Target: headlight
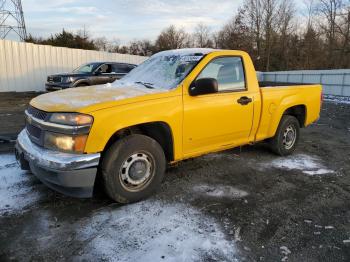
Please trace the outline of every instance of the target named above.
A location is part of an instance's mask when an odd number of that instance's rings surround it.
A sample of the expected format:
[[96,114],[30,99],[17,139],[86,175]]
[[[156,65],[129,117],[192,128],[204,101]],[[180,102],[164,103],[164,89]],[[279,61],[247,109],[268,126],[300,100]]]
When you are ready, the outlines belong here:
[[68,152],[81,153],[85,152],[84,151],[88,135],[79,135],[77,136],[60,134],[51,132],[45,132],[44,141],[44,147],[50,149]]
[[49,122],[66,125],[75,126],[82,126],[91,125],[93,121],[93,117],[89,115],[82,114],[76,113],[53,113],[50,118],[49,121]]
[[67,152],[80,153],[84,152],[88,134],[93,122],[93,117],[89,115],[77,113],[52,113],[50,117],[48,122],[58,124],[62,126],[58,126],[52,127],[45,132],[44,139],[44,147],[50,149]]
[[74,78],[72,77],[62,77],[62,81],[61,79],[62,83],[70,83],[74,81]]

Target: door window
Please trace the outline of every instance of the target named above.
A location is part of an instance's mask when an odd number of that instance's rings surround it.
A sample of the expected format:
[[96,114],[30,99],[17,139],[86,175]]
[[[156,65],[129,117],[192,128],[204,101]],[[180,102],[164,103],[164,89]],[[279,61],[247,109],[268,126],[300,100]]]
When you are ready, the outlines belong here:
[[103,74],[108,74],[112,73],[112,68],[111,64],[103,64],[99,69],[99,71]]
[[241,57],[221,57],[213,60],[207,65],[197,78],[197,79],[208,78],[215,78],[218,82],[218,92],[237,91],[241,91],[246,89],[245,80],[244,69],[242,59]]
[[128,73],[131,69],[128,65],[118,64],[113,64],[113,72],[115,73],[124,74]]

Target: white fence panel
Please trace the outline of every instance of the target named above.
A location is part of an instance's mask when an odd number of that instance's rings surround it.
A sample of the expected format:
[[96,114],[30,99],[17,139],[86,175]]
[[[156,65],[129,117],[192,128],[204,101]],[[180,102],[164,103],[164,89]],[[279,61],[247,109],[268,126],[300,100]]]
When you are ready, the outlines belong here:
[[68,72],[84,63],[91,62],[105,61],[114,62],[122,62],[136,64],[143,62],[147,57],[95,51],[56,47],[44,45],[37,45],[29,43],[24,43],[6,40],[0,40],[0,92],[8,92],[45,91],[45,82],[48,75],[57,73]]
[[323,85],[323,91],[325,95],[350,96],[350,69],[341,69],[339,70],[315,70],[293,71],[269,72],[259,72],[260,80],[265,81],[290,82],[291,83],[315,83]]

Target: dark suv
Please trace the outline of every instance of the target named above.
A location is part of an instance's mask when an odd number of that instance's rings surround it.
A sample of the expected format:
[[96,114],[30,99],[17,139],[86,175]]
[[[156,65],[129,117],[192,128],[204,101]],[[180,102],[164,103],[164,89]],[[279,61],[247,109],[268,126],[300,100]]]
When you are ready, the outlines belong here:
[[67,73],[51,75],[47,77],[47,81],[45,85],[47,91],[52,91],[81,86],[97,85],[114,82],[116,80],[121,78],[132,70],[136,67],[136,65],[123,63],[107,62],[95,62],[82,65],[76,69],[71,73]]

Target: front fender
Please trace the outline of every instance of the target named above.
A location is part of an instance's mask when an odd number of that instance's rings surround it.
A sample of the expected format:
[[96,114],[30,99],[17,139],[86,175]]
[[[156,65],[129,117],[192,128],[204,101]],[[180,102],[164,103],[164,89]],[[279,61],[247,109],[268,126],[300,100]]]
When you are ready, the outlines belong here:
[[83,84],[90,85],[90,81],[87,79],[80,79],[76,80],[72,86],[73,87],[77,87],[79,84]]
[[100,110],[90,113],[95,119],[88,138],[85,150],[86,153],[96,152],[102,152],[110,139],[114,134],[120,130],[130,127],[146,123],[159,122],[164,122],[169,126],[173,135],[174,145],[174,158],[176,159],[181,158],[182,146],[182,103],[181,96],[173,96],[175,97],[170,97],[128,104]]

